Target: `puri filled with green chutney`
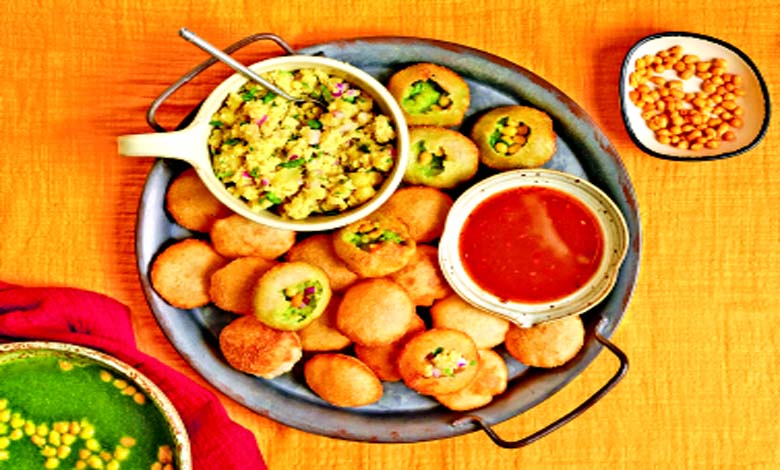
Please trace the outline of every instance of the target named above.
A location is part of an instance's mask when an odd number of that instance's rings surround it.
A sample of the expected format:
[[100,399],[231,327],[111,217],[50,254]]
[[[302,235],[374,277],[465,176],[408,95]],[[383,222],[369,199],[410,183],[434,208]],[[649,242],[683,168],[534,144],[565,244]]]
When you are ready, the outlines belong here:
[[390,119],[380,111],[369,94],[345,80],[320,69],[305,68],[300,70],[268,72],[262,75],[294,97],[311,97],[326,104],[326,108],[311,102],[291,102],[252,82],[231,93],[211,118],[211,131],[208,143],[214,172],[229,192],[257,212],[268,210],[286,218],[300,220],[312,215],[338,213],[366,202],[376,193],[394,166],[396,159],[396,131]]
[[0,470],[83,469],[128,470],[175,470],[174,440],[163,414],[151,399],[127,377],[100,364],[84,358],[51,351],[42,351],[8,358],[0,357]]

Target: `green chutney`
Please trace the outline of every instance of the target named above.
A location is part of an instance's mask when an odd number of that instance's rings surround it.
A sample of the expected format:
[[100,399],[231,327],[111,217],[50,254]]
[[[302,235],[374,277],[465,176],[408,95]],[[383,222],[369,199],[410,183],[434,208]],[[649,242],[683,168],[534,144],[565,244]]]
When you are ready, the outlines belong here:
[[52,351],[45,351],[0,362],[0,470],[37,470],[54,468],[65,469],[148,470],[152,468],[174,468],[174,440],[164,415],[152,400],[130,380],[119,372],[85,358]]

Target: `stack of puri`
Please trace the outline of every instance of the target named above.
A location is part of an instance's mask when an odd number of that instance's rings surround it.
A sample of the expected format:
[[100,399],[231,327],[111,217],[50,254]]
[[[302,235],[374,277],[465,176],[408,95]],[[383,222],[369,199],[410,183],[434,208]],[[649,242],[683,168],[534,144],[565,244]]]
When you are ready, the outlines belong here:
[[451,128],[462,124],[469,102],[468,84],[453,71],[434,64],[416,64],[396,73],[387,85],[406,113],[411,126],[412,156],[401,188],[375,213],[333,232],[303,234],[262,226],[230,212],[210,194],[191,168],[175,176],[166,194],[166,209],[171,218],[194,235],[168,243],[153,260],[150,272],[153,289],[170,305],[184,310],[211,304],[235,316],[219,335],[219,345],[226,361],[237,370],[270,380],[298,366],[309,389],[330,404],[341,407],[360,407],[381,400],[384,382],[401,381],[415,392],[432,397],[451,410],[467,410],[485,406],[506,389],[509,378],[504,352],[527,366],[547,368],[560,366],[576,356],[585,340],[582,319],[575,316],[525,329],[469,305],[450,289],[439,268],[437,243],[453,201],[450,191],[474,179],[480,165],[499,171],[507,168],[540,166],[555,153],[555,137],[550,119],[540,111],[521,106],[500,107],[486,112],[476,121],[469,136]]

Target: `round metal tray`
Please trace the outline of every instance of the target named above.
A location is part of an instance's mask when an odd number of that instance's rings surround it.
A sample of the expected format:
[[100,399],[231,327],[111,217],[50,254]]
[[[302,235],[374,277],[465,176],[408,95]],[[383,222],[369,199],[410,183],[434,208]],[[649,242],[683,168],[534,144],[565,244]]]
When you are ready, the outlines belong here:
[[[591,406],[614,386],[626,372],[628,363],[624,354],[607,340],[618,325],[628,304],[638,273],[640,246],[639,213],[631,181],[614,147],[583,110],[562,92],[532,72],[494,55],[456,44],[417,38],[379,37],[330,42],[301,49],[297,54],[320,54],[350,63],[367,71],[383,82],[395,71],[411,63],[432,62],[449,67],[464,77],[471,89],[472,99],[463,128],[467,128],[480,111],[500,105],[525,104],[544,110],[552,117],[558,140],[558,152],[545,167],[572,173],[590,181],[609,195],[624,215],[630,231],[630,246],[614,289],[606,299],[583,316],[586,327],[586,344],[577,357],[562,367],[546,370],[528,368],[498,349],[506,358],[510,374],[509,389],[486,406],[466,414],[447,410],[432,399],[413,392],[400,383],[384,383],[384,396],[378,403],[360,408],[336,408],[321,400],[307,388],[298,367],[290,373],[272,380],[261,379],[237,371],[229,366],[220,353],[217,340],[220,330],[235,317],[212,306],[185,311],[171,307],[150,286],[149,269],[155,255],[174,240],[198,235],[189,232],[174,223],[164,209],[164,197],[169,183],[186,165],[174,160],[158,160],[148,176],[139,205],[136,236],[137,259],[141,282],[150,307],[162,329],[179,353],[210,383],[233,399],[262,415],[300,430],[342,439],[377,442],[414,442],[452,437],[484,428],[498,445],[516,448],[530,443],[569,421]],[[604,387],[579,406],[542,430],[514,443],[503,441],[492,433],[490,426],[518,415],[547,399],[580,374],[602,350],[604,345],[619,358],[620,368]],[[155,121],[155,115],[161,103],[177,89],[213,63],[212,59],[198,66],[160,96],[151,107],[147,116],[151,127],[164,131]],[[224,50],[231,52],[258,39],[279,39],[273,35],[263,34],[245,38]]]

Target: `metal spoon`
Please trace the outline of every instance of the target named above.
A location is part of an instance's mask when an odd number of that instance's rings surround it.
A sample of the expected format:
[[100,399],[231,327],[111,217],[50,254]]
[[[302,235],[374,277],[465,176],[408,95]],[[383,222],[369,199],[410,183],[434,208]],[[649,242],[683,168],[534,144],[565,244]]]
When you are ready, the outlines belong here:
[[184,39],[194,44],[206,52],[248,78],[258,83],[279,96],[292,102],[301,103],[310,102],[315,104],[320,107],[327,108],[327,104],[310,97],[305,97],[297,98],[290,95],[280,88],[262,77],[221,50],[214,46],[186,28],[180,28],[179,35]]

